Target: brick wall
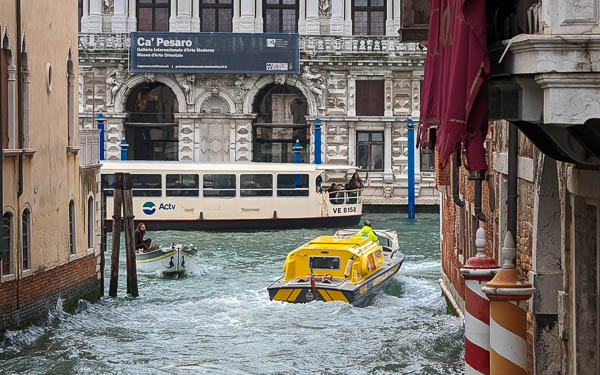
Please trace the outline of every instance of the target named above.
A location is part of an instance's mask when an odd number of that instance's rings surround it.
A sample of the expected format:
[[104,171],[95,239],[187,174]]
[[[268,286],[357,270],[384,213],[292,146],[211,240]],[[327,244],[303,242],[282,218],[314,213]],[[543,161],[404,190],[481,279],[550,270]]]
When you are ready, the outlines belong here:
[[56,308],[58,297],[62,298],[65,305],[71,302],[70,300],[82,298],[95,299],[99,290],[99,283],[96,270],[96,256],[92,254],[57,267],[22,279],[5,282],[0,284],[0,333],[7,329],[19,328],[46,318],[49,310]]

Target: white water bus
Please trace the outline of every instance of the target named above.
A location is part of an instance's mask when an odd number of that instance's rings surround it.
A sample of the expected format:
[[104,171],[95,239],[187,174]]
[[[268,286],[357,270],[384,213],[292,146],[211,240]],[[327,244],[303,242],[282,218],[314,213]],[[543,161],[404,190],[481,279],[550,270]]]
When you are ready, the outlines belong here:
[[319,192],[317,179],[324,171],[351,168],[344,166],[304,164],[256,163],[208,163],[161,161],[103,161],[102,172],[102,188],[106,196],[106,219],[109,225],[113,214],[114,173],[123,172],[131,174],[134,216],[136,222],[144,222],[149,230],[232,230],[352,226],[358,223],[362,214],[362,191],[343,191],[331,196],[327,192]]

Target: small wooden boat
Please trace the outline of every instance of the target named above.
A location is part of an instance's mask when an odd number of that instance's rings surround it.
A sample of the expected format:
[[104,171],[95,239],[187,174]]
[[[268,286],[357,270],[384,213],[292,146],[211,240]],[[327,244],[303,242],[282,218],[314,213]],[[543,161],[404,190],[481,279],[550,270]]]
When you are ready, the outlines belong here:
[[150,273],[161,272],[164,275],[183,275],[193,260],[193,256],[197,254],[197,250],[187,246],[177,245],[173,245],[170,247],[143,252],[139,250],[136,254],[136,263],[138,271]]
[[325,301],[339,300],[359,306],[367,301],[367,296],[372,295],[397,273],[406,257],[398,251],[398,244],[396,232],[391,230],[375,232],[384,246],[375,243],[365,237],[355,237],[356,230],[342,230],[332,236],[320,236],[289,253],[284,264],[284,276],[267,287],[270,299],[295,303],[303,303],[316,300]]

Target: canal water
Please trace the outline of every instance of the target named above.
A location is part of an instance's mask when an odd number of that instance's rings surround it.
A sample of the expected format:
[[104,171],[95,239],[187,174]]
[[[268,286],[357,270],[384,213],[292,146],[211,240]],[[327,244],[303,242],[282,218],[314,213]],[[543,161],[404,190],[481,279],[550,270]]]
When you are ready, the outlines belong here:
[[79,303],[77,314],[71,315],[56,309],[50,315],[49,323],[7,333],[0,344],[0,373],[5,374],[389,374],[462,374],[464,370],[463,330],[461,320],[448,314],[437,280],[440,276],[439,215],[422,213],[413,221],[405,219],[406,214],[370,214],[374,227],[396,229],[406,260],[399,272],[367,306],[358,308],[341,302],[294,304],[270,301],[265,286],[282,275],[285,256],[290,250],[319,235],[331,234],[333,230],[323,229],[228,233],[182,232],[171,231],[147,233],[155,242],[192,244],[200,250],[196,266],[188,276],[177,279],[165,279],[152,274],[139,275],[139,299],[125,297],[124,256],[121,260],[119,298],[105,297],[97,304]]

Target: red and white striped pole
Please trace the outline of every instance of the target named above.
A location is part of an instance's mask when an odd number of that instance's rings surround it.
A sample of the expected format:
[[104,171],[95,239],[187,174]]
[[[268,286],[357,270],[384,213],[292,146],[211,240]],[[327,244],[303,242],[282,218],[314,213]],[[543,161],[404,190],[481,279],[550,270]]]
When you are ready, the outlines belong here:
[[510,232],[507,232],[502,250],[502,267],[497,273],[493,280],[487,283],[482,289],[491,301],[490,308],[490,339],[490,375],[497,375],[509,374],[514,375],[526,375],[528,370],[527,317],[527,301],[535,292],[535,288],[529,283],[521,278],[513,262],[516,252],[515,244]]
[[465,280],[465,374],[477,375],[482,374],[488,375],[490,370],[490,351],[489,300],[480,288],[493,278],[498,269],[497,263],[485,251],[485,232],[483,228],[479,228],[476,232],[476,242],[477,254],[473,257],[469,258],[460,271]]

